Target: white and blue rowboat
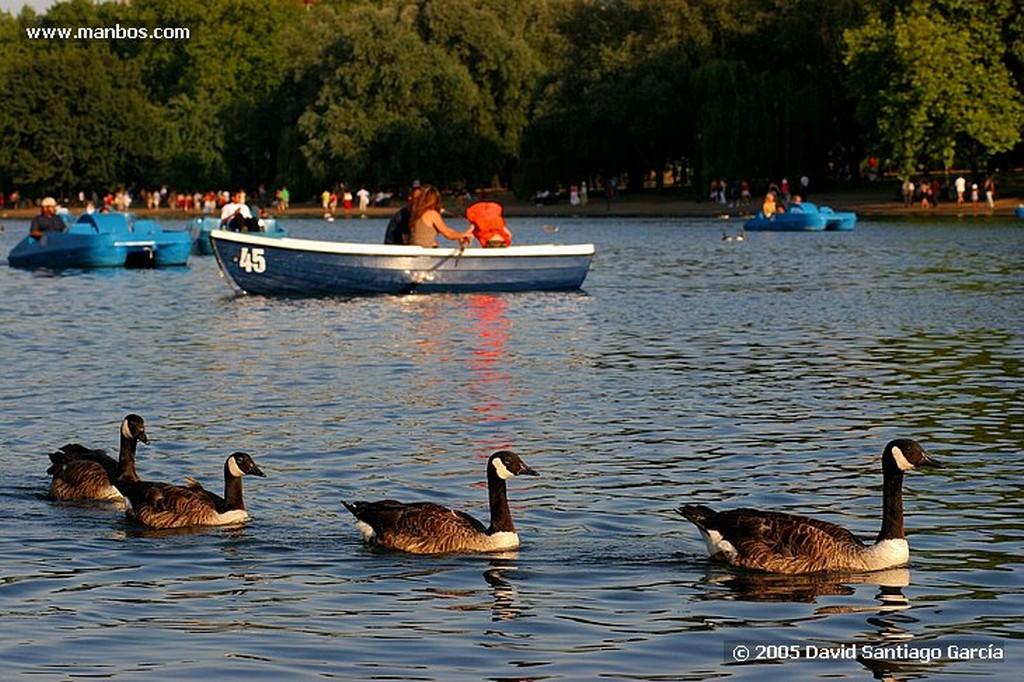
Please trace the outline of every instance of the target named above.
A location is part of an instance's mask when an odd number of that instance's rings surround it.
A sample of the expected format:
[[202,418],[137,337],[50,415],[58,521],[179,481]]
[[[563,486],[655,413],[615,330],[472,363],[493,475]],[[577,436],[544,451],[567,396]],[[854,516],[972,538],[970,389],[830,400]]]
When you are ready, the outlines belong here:
[[444,248],[323,241],[293,238],[269,238],[258,234],[213,230],[211,240],[221,272],[237,291],[256,295],[311,296],[453,292],[504,292],[579,289],[587,275],[595,250],[593,244],[565,245],[526,245],[501,248]]

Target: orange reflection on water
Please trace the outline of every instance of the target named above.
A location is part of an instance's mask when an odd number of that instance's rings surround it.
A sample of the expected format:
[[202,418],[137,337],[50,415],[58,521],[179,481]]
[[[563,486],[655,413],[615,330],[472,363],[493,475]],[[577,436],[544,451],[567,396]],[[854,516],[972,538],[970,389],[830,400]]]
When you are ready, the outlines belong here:
[[[473,410],[480,422],[502,422],[509,419],[504,399],[508,392],[513,374],[506,369],[508,343],[510,338],[511,324],[506,315],[508,301],[497,295],[476,294],[469,297],[467,307],[476,341],[470,353],[469,368],[474,378],[468,387],[473,403]],[[508,441],[490,444],[492,449],[510,448]]]

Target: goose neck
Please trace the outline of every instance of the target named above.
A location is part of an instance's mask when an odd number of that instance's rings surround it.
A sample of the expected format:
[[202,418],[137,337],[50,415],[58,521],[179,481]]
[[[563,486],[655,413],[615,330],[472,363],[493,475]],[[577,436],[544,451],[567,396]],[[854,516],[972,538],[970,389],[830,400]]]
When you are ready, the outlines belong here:
[[496,472],[489,468],[488,473],[488,484],[491,524],[488,533],[505,532],[514,532],[515,528],[512,520],[507,497],[507,488],[505,480],[498,476]]
[[231,473],[228,464],[225,464],[225,469],[224,473],[225,479],[225,492],[224,496],[225,504],[225,511],[244,510],[245,508],[242,491],[242,478]]
[[902,497],[903,472],[894,467],[885,469],[883,480],[883,495],[882,526],[877,541],[892,539],[905,539],[903,504]]
[[118,463],[118,479],[130,481],[137,481],[139,480],[135,467],[135,459],[137,444],[137,440],[122,434],[120,439],[120,443]]

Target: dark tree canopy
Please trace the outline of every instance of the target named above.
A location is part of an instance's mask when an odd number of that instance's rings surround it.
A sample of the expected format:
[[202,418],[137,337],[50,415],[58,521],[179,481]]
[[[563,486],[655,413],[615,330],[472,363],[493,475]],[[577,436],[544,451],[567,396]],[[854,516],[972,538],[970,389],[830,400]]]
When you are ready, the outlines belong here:
[[[703,192],[711,179],[772,179],[803,174],[822,179],[830,163],[854,164],[870,153],[901,175],[956,165],[982,167],[1000,158],[1021,161],[1024,120],[1024,16],[1015,0],[725,0],[320,0],[310,4],[297,0],[135,0],[129,4],[67,0],[42,13],[0,14],[0,191],[42,194],[165,184],[188,190],[288,184],[300,198],[337,184],[398,188],[415,179],[450,186],[510,185],[521,192],[613,177],[625,178],[632,189],[677,170]],[[66,27],[188,27],[189,37],[173,40],[30,38],[28,31]]]

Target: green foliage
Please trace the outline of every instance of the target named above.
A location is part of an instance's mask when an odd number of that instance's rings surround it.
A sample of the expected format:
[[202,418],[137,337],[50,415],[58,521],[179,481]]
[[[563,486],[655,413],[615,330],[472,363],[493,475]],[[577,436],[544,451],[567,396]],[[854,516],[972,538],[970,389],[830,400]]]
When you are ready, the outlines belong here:
[[[337,32],[318,55],[307,56],[297,80],[316,83],[315,99],[299,119],[299,130],[307,137],[303,150],[314,175],[326,183],[336,182],[402,185],[417,177],[440,183],[489,184],[517,149],[521,132],[527,122],[529,94],[541,68],[525,39],[525,24],[508,3],[445,0],[421,2],[415,7],[397,3],[375,8],[362,5],[334,23]],[[316,15],[307,24],[324,19]]]
[[168,128],[163,166],[165,175],[172,183],[189,179],[198,186],[251,186],[275,180],[274,162],[284,121],[277,101],[287,72],[289,50],[287,29],[304,18],[300,6],[288,0],[227,0],[211,3],[201,0],[139,0],[132,5],[135,21],[150,27],[189,27],[190,39],[181,41],[142,41],[138,57],[144,71],[144,81],[166,115]]
[[6,61],[14,76],[9,79],[3,107],[0,112],[0,167],[5,168],[11,185],[30,189],[67,191],[86,188],[109,188],[143,177],[155,158],[158,124],[155,108],[136,87],[137,72],[133,65],[116,57],[103,41],[21,41],[5,45]]
[[901,7],[873,12],[863,26],[847,31],[847,61],[851,68],[849,86],[851,94],[858,98],[857,116],[871,132],[868,139],[873,149],[887,158],[903,179],[925,168],[976,160],[959,153],[981,150],[988,155],[1008,150],[1019,143],[1024,125],[1024,97],[1005,60],[1004,28],[1011,20],[1017,21],[1016,13],[1007,2],[981,5],[950,0],[914,0]]
[[[701,191],[711,178],[763,178],[823,173],[831,149],[882,155],[903,175],[939,165],[984,164],[998,154],[1019,148],[1024,124],[1024,16],[1015,0],[719,0],[322,0],[309,7],[296,0],[136,0],[131,4],[63,0],[41,15],[27,8],[17,17],[0,12],[0,176],[0,190],[19,186],[26,194],[168,183],[182,190],[288,184],[299,198],[339,182],[399,187],[416,178],[443,185],[510,183],[522,191],[625,174],[633,187],[668,166],[689,165]],[[188,27],[191,36],[177,40],[29,40],[27,27]]]
[[667,160],[676,158],[692,147],[692,120],[685,104],[689,99],[688,71],[710,44],[710,36],[695,4],[681,0],[570,2],[556,23],[561,49],[555,70],[540,90],[526,143],[520,181],[524,190],[584,180],[594,175],[612,176],[628,170],[630,182],[639,183],[647,170],[662,168]]

